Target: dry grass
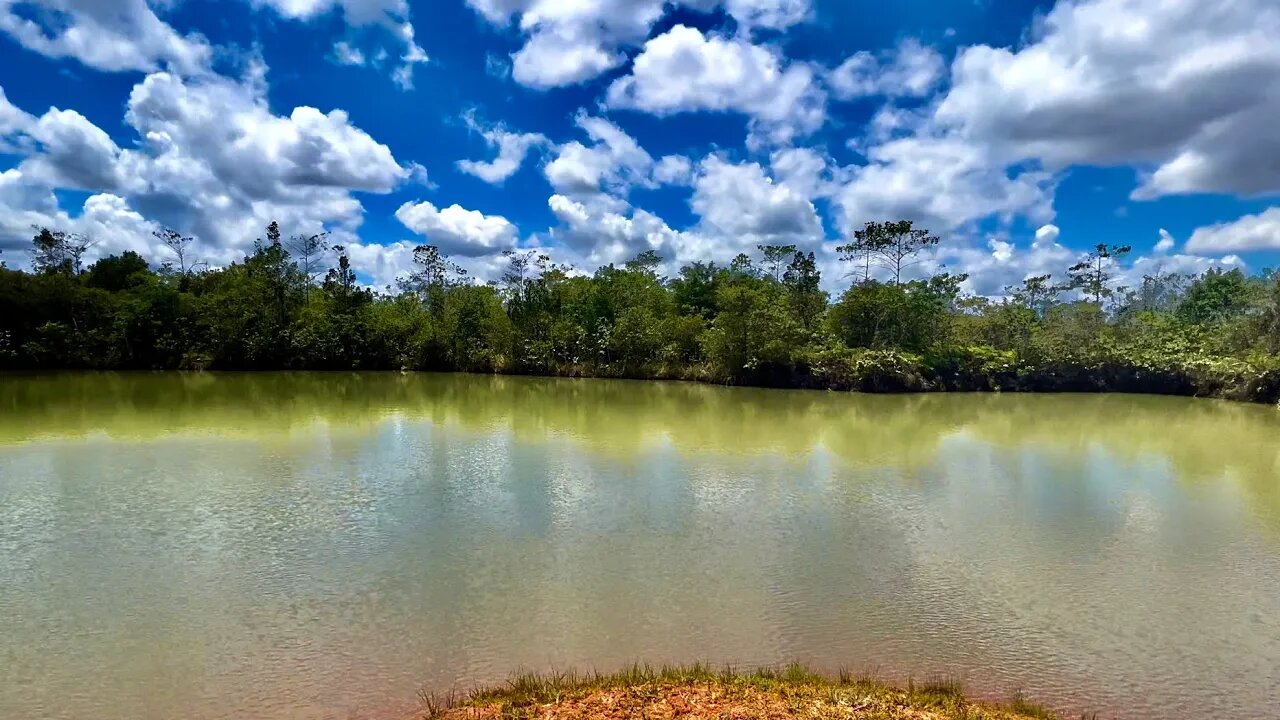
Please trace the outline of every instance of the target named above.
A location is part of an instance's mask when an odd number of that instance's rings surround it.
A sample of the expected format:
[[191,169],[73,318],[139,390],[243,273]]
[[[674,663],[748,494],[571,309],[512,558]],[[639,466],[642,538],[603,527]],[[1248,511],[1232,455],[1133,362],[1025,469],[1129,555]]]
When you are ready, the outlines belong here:
[[1001,706],[967,700],[957,682],[933,681],[900,689],[842,672],[838,678],[824,677],[796,664],[781,670],[765,669],[743,674],[730,669],[717,671],[705,666],[663,667],[636,666],[615,675],[589,674],[519,675],[501,687],[480,690],[465,696],[422,694],[423,720],[577,720],[581,719],[650,720],[734,720],[752,718],[767,720],[811,719],[816,720],[1052,720],[1052,715],[1018,697],[1011,706]]

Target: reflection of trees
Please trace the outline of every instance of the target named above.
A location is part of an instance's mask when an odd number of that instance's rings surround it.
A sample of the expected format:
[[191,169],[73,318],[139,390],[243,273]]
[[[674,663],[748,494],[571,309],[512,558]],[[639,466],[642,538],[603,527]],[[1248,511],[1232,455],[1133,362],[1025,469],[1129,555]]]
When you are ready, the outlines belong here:
[[1219,482],[1225,474],[1243,485],[1256,503],[1275,512],[1280,505],[1280,415],[1270,408],[1221,402],[1138,396],[929,395],[885,396],[715,387],[695,384],[390,373],[124,374],[103,373],[0,377],[0,442],[105,432],[111,436],[145,438],[169,433],[206,432],[252,437],[325,423],[340,425],[374,424],[391,414],[479,431],[503,430],[520,439],[568,438],[615,457],[629,457],[642,448],[668,443],[681,451],[802,456],[820,446],[845,462],[898,469],[924,467],[936,461],[940,441],[959,431],[1000,447],[1035,445],[1048,449],[1062,472],[1083,478],[1091,449],[1128,462],[1161,457],[1183,482]]

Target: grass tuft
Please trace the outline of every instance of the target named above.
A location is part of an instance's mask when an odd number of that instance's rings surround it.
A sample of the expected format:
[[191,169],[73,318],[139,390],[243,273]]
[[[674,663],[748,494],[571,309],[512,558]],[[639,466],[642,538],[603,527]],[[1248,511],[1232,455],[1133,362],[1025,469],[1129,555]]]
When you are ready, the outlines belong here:
[[522,671],[500,686],[476,690],[465,695],[452,691],[446,694],[420,693],[424,720],[574,720],[603,717],[683,718],[760,717],[780,720],[785,718],[889,720],[926,717],[941,720],[1053,720],[1054,715],[1017,695],[1005,706],[967,700],[960,682],[939,676],[898,689],[844,669],[832,678],[795,663],[780,667],[765,667],[743,673],[732,666],[635,664],[615,673],[565,671],[541,674]]

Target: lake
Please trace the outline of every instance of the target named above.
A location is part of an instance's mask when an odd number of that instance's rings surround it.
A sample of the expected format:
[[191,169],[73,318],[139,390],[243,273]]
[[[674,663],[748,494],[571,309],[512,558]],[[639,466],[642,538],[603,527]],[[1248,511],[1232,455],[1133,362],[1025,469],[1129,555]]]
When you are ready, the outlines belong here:
[[769,664],[800,660],[828,670],[844,666],[894,679],[949,676],[976,692],[1000,699],[1017,690],[1062,711],[1147,720],[1178,717],[1276,718],[1280,707],[1280,410],[1214,401],[1134,396],[860,395],[653,383],[440,375],[438,374],[77,374],[0,376],[0,717],[27,720],[397,719],[416,708],[415,692],[505,679],[515,669],[616,668],[634,661]]

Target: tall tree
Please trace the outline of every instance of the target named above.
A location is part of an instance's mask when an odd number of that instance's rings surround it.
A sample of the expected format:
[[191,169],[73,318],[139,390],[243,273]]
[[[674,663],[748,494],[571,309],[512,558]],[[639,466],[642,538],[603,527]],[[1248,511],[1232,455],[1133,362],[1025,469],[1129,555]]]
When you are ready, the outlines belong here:
[[33,265],[37,272],[47,274],[79,274],[82,270],[82,259],[85,252],[97,243],[84,234],[52,231],[47,228],[37,227],[37,233],[33,238]]
[[930,234],[928,230],[914,228],[913,221],[905,220],[894,223],[883,223],[880,231],[882,234],[873,250],[873,258],[875,262],[889,271],[892,275],[894,284],[901,284],[903,270],[920,262],[918,257],[921,252],[940,243],[940,238]]
[[821,290],[821,274],[818,269],[814,253],[795,252],[794,256],[782,276],[782,282],[789,292],[789,298],[793,314],[798,322],[807,330],[815,330],[819,325],[828,300],[827,294]]
[[188,250],[194,242],[193,237],[183,235],[177,231],[170,228],[163,228],[152,233],[177,257],[179,273],[184,276],[188,275],[192,269],[188,262]]
[[401,291],[415,294],[429,303],[435,313],[440,310],[441,292],[446,288],[458,282],[468,274],[466,270],[452,260],[435,245],[420,245],[414,249],[414,271],[399,281]]
[[304,293],[306,298],[310,300],[310,292],[315,282],[327,272],[323,257],[330,248],[327,241],[328,233],[292,235],[288,244],[289,252],[298,259],[296,264],[305,277]]
[[776,282],[782,282],[784,273],[788,262],[797,251],[797,245],[758,245],[757,249],[762,253],[764,260],[763,264],[766,272]]
[[1116,289],[1112,287],[1113,277],[1120,260],[1131,252],[1131,246],[1122,246],[1098,244],[1095,249],[1079,262],[1068,269],[1069,288],[1078,289],[1086,296],[1099,305],[1116,294]]
[[1034,312],[1038,318],[1043,318],[1054,303],[1064,288],[1051,282],[1052,275],[1047,274],[1025,278],[1021,286],[1009,286],[1005,288],[1005,293],[1013,302]]
[[349,258],[343,246],[336,245],[332,247],[337,256],[337,266],[328,271],[325,281],[325,287],[336,297],[344,299],[352,297],[356,293],[358,280],[355,272],[351,267]]
[[529,283],[535,279],[539,265],[549,262],[550,258],[533,250],[521,251],[508,249],[502,253],[508,261],[507,269],[503,272],[501,280],[508,297],[512,300],[518,302],[523,300],[526,296]]
[[662,257],[658,255],[656,251],[652,250],[645,250],[632,259],[625,263],[625,267],[628,271],[640,273],[656,278],[658,269],[662,262]]
[[856,230],[851,242],[837,247],[840,261],[853,265],[855,269],[851,271],[848,275],[856,275],[861,272],[861,282],[870,282],[873,258],[887,243],[886,223],[867,222],[863,229]]

